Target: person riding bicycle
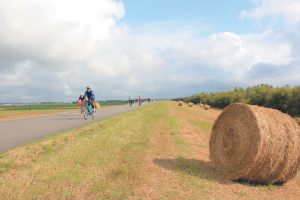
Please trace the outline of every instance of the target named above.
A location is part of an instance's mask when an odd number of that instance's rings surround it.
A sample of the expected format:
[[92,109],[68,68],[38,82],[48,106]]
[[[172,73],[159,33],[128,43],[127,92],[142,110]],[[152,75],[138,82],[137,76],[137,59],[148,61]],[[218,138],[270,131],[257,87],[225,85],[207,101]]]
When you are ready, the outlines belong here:
[[84,98],[85,96],[91,105],[94,111],[95,112],[96,112],[95,105],[95,96],[90,86],[87,86],[86,89],[86,93],[85,91]]
[[84,103],[85,97],[83,93],[81,93],[77,101],[77,103],[80,107],[80,112],[83,113],[84,107]]
[[128,102],[131,107],[133,103],[133,98],[130,96],[129,95]]
[[141,107],[142,101],[142,99],[140,95],[138,98],[139,107],[140,105]]

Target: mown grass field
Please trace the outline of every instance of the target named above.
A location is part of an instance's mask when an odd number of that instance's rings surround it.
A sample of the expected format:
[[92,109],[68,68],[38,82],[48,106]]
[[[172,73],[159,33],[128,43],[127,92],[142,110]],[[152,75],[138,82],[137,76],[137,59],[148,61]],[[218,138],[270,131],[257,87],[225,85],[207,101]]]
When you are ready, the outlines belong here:
[[282,186],[269,185],[265,186],[236,183],[230,181],[215,172],[209,160],[208,145],[212,124],[221,110],[212,110],[206,111],[196,106],[190,108],[186,106],[180,107],[174,102],[161,102],[81,128],[70,130],[0,155],[0,199],[135,199],[297,199],[300,195],[300,180],[299,175],[293,180]]

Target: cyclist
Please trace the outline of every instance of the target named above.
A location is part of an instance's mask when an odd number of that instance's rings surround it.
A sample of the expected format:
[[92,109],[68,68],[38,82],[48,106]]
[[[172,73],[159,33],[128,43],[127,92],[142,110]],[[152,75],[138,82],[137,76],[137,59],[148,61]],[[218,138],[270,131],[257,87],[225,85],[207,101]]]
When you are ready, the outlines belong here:
[[133,98],[130,96],[129,95],[128,102],[131,107],[133,103]]
[[77,103],[80,107],[80,109],[81,115],[84,111],[84,103],[85,97],[83,93],[81,93],[78,99]]
[[86,89],[86,93],[85,91],[84,98],[85,96],[91,105],[93,109],[94,113],[96,113],[95,104],[95,96],[90,86],[87,86]]
[[140,105],[141,107],[142,101],[142,99],[140,95],[138,98],[139,107]]

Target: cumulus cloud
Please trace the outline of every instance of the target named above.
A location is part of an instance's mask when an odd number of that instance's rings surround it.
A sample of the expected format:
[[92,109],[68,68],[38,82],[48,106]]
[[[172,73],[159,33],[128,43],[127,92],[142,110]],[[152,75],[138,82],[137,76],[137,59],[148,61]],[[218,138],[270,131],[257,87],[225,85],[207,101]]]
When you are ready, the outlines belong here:
[[[235,86],[241,86],[268,81],[275,84],[298,83],[296,77],[299,73],[299,46],[300,40],[298,39],[299,25],[293,28],[276,31],[269,29],[261,33],[252,33],[241,35],[232,32],[214,33],[207,36],[201,36],[201,29],[198,24],[184,25],[175,22],[153,23],[134,29],[120,22],[126,11],[124,3],[118,0],[47,0],[43,1],[35,0],[14,0],[8,1],[0,0],[0,91],[1,101],[27,102],[38,101],[73,101],[86,85],[90,85],[95,89],[97,99],[124,99],[130,95],[137,95],[166,98],[184,96],[203,91],[212,91],[228,89]],[[255,9],[266,10],[265,5],[269,1],[257,1],[253,10],[245,11],[243,15],[252,16]]]
[[[281,50],[286,49],[286,53],[289,52],[289,59],[282,63],[274,63],[267,61],[262,61],[253,65],[246,77],[248,78],[249,82],[257,82],[260,80],[264,80],[269,83],[276,85],[284,84],[299,84],[300,59],[298,57],[300,50],[299,46],[300,40],[298,36],[300,33],[300,1],[296,0],[288,0],[284,1],[276,0],[257,0],[253,1],[255,5],[253,9],[242,11],[241,16],[245,18],[254,19],[266,23],[266,26],[271,26],[263,20],[270,18],[273,20],[272,26],[280,24],[280,26],[275,28],[275,31],[270,32],[267,37],[261,37],[262,41],[267,41],[271,44],[279,43],[284,46],[279,47]],[[275,47],[269,54],[282,54]],[[286,43],[289,47],[287,48]]]
[[2,95],[10,87],[11,97],[6,100],[17,99],[23,100],[24,93],[32,93],[32,91],[37,91],[32,96],[37,99],[46,99],[46,95],[50,93],[50,99],[66,99],[66,95],[71,94],[77,90],[80,84],[87,84],[93,82],[96,76],[95,74],[100,73],[104,77],[113,73],[114,69],[105,63],[111,53],[110,51],[114,51],[114,46],[109,44],[119,35],[121,35],[127,28],[117,24],[117,20],[121,18],[124,14],[124,7],[123,3],[119,1],[105,0],[100,1],[94,0],[85,1],[81,0],[49,0],[44,1],[32,0],[16,0],[8,1],[0,0],[0,53],[1,91]]
[[266,17],[283,17],[286,21],[287,22],[293,23],[298,22],[300,21],[300,14],[299,16],[300,10],[300,1],[298,0],[283,0],[285,1],[279,0],[256,0],[252,2],[256,3],[255,4],[255,7],[252,9],[248,11],[243,11],[241,14],[242,17],[253,18],[257,20],[259,20]]

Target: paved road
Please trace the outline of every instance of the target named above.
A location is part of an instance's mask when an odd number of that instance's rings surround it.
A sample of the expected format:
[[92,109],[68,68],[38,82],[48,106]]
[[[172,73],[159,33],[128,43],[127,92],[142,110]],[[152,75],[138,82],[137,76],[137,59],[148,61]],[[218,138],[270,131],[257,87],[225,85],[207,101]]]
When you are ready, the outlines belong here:
[[104,108],[99,109],[95,118],[96,119],[84,120],[78,111],[72,111],[49,116],[37,117],[35,118],[6,121],[0,121],[0,152],[4,152],[14,148],[18,146],[26,144],[42,138],[48,135],[52,134],[69,129],[79,127],[89,123],[97,121],[129,111],[137,108],[137,104],[131,108],[127,105],[123,105],[121,106],[115,106]]

